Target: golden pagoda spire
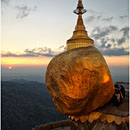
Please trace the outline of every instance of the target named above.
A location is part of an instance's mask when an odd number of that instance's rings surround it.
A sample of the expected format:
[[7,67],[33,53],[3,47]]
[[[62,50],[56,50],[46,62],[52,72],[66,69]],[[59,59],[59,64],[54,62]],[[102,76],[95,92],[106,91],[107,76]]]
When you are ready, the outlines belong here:
[[83,47],[92,46],[94,45],[94,41],[90,38],[89,38],[86,30],[85,29],[84,22],[83,24],[82,14],[86,13],[86,11],[83,6],[82,1],[83,0],[78,0],[78,4],[76,10],[75,8],[74,13],[78,15],[77,25],[76,25],[74,33],[73,31],[73,36],[68,40],[67,41],[67,50],[71,50],[71,49]]

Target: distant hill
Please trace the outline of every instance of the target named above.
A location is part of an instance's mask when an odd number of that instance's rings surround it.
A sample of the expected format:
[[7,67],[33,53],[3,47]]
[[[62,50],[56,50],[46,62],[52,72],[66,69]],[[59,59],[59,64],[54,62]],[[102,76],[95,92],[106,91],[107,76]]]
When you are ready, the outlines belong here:
[[2,126],[2,130],[31,130],[31,128],[35,127],[41,124],[49,123],[50,122],[62,120],[67,118],[67,117],[60,114],[57,110],[52,100],[44,83],[34,82],[36,81],[30,81],[15,80],[11,81],[2,81]]
[[39,75],[25,75],[21,76],[17,75],[13,76],[15,75],[9,75],[11,76],[7,75],[1,75],[2,82],[3,81],[14,81],[19,80],[21,82],[20,80],[22,79],[28,81],[37,81],[38,82],[45,83],[45,78],[42,74],[41,76]]

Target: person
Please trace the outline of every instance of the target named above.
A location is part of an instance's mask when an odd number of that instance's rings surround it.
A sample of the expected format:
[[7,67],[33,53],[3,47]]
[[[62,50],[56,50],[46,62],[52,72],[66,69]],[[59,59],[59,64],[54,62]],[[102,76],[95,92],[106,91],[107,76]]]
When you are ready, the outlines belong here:
[[119,106],[121,103],[122,105],[123,100],[125,96],[125,90],[123,86],[123,85],[118,86],[118,84],[115,84],[115,93],[112,100],[113,100],[114,105]]
[[118,84],[113,85],[115,86],[115,89],[119,88]]
[[121,96],[120,92],[119,87],[116,83],[115,85],[115,93],[112,100],[114,105],[119,106],[121,102]]
[[125,90],[123,86],[124,85],[120,85],[121,89],[120,90],[124,99],[125,96]]
[[122,102],[125,96],[125,90],[123,86],[121,84],[120,86],[120,104],[122,104]]

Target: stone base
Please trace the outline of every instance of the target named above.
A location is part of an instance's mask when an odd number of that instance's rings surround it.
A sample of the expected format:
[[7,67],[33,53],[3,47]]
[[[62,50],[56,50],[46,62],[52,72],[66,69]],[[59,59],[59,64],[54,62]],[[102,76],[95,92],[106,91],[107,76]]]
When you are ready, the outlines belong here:
[[114,123],[110,123],[110,124],[106,122],[103,122],[103,123],[97,120],[98,121],[95,121],[91,123],[88,122],[82,123],[79,121],[77,122],[73,121],[73,123],[71,125],[71,129],[69,130],[129,130],[129,124],[125,123],[123,123],[119,125],[118,125]]

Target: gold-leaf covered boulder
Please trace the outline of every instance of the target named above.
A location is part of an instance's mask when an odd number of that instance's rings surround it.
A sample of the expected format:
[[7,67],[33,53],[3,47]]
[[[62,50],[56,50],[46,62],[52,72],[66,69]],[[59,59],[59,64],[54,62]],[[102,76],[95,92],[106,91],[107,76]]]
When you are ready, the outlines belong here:
[[68,115],[82,115],[87,114],[104,105],[110,101],[114,93],[114,85],[107,65],[103,57],[99,51],[94,47],[92,46],[87,46],[89,47],[78,48],[70,50],[60,54],[52,59],[47,68],[46,75],[46,84],[50,94],[58,110],[62,113]]

